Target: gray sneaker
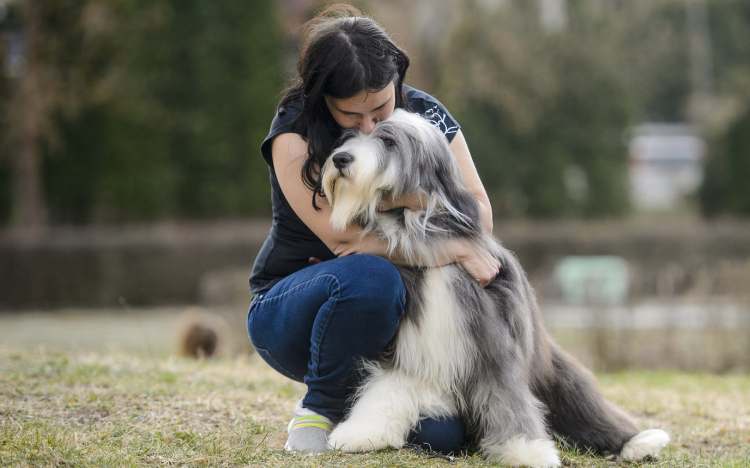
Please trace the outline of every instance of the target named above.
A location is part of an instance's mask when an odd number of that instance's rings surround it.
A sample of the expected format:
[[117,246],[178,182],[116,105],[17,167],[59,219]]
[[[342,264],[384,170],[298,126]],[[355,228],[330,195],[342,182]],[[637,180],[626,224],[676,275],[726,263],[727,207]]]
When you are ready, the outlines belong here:
[[333,449],[327,444],[328,435],[331,433],[333,425],[330,420],[308,409],[303,407],[300,400],[295,408],[293,417],[288,426],[288,432],[289,436],[285,445],[285,450],[301,453],[308,453],[312,454],[325,452]]

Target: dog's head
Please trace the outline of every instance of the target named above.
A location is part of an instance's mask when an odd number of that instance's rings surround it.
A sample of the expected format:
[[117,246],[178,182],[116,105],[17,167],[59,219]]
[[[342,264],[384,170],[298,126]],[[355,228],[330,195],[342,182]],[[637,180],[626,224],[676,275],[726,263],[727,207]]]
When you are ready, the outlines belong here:
[[430,122],[416,114],[397,109],[390,118],[377,124],[370,135],[360,131],[349,131],[343,136],[344,141],[332,154],[322,168],[321,181],[324,194],[333,208],[331,221],[335,228],[343,230],[349,222],[366,226],[376,217],[379,204],[385,195],[394,198],[419,192],[424,193],[429,201],[425,207],[425,211],[432,211],[436,206],[451,207],[449,194],[466,191],[461,182],[460,171],[445,136]]

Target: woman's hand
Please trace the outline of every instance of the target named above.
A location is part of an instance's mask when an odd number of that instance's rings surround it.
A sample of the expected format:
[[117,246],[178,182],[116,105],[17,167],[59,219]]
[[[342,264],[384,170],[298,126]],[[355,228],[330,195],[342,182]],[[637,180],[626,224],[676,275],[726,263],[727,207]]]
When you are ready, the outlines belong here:
[[457,250],[457,259],[460,264],[473,279],[477,281],[482,288],[486,287],[490,283],[494,280],[502,266],[500,262],[488,251],[479,247],[472,243],[464,242],[459,242]]

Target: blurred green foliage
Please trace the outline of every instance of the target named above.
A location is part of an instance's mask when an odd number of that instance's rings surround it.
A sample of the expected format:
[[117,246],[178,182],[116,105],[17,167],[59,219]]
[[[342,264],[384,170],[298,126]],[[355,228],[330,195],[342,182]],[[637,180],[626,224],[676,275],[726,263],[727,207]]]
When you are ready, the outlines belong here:
[[608,52],[607,43],[600,40],[604,34],[574,25],[567,31],[548,33],[539,25],[537,10],[519,1],[493,15],[481,8],[470,12],[465,26],[459,30],[447,58],[453,65],[446,68],[442,88],[463,128],[481,175],[486,184],[493,206],[493,212],[500,216],[558,217],[562,216],[585,217],[620,216],[628,211],[627,173],[628,159],[624,132],[635,120],[635,99]]
[[734,124],[723,136],[711,145],[711,157],[707,160],[705,179],[700,194],[702,208],[704,215],[711,217],[717,215],[728,214],[750,216],[750,110]]
[[[627,180],[629,128],[641,122],[691,122],[710,140],[725,141],[724,131],[737,116],[730,110],[750,104],[750,5],[740,0],[707,1],[714,87],[702,106],[696,106],[691,72],[691,43],[686,2],[679,0],[657,0],[650,2],[609,2],[590,0],[568,0],[567,23],[563,30],[551,31],[540,22],[539,2],[510,1],[489,9],[487,2],[464,1],[464,17],[443,57],[439,85],[440,96],[459,120],[498,217],[577,217],[590,218],[623,216],[630,208]],[[716,171],[708,170],[706,183],[723,186],[722,199],[729,194],[748,200],[738,178],[715,181]],[[725,153],[713,151],[714,164],[727,166]],[[724,211],[741,214],[730,203]],[[741,157],[750,159],[746,150]]]
[[[44,66],[46,85],[55,88],[55,97],[49,101],[50,128],[44,136],[44,185],[51,223],[117,222],[171,218],[204,219],[270,213],[268,171],[257,150],[269,127],[281,85],[281,32],[274,0],[205,2],[194,0],[82,0],[67,2],[42,2],[39,9],[42,20],[39,54]],[[2,184],[0,208],[7,219],[8,203],[4,203],[8,185]],[[7,174],[4,166],[0,178]]]
[[[627,129],[643,121],[696,123],[710,143],[706,177],[700,200],[704,214],[749,215],[747,113],[750,104],[750,5],[744,0],[707,1],[714,86],[706,100],[697,100],[691,77],[690,34],[685,0],[655,0],[647,2],[567,0],[567,25],[559,31],[545,30],[539,19],[539,1],[488,2],[464,0],[458,25],[436,53],[437,61],[415,55],[412,67],[433,67],[437,94],[460,122],[497,217],[619,217],[629,213]],[[44,113],[42,150],[44,193],[51,223],[108,223],[170,219],[216,219],[270,214],[268,171],[258,152],[283,87],[283,44],[278,0],[203,2],[193,0],[72,0],[38,2],[41,35],[36,41],[42,72]],[[12,161],[18,145],[13,123],[21,104],[12,96],[18,78],[2,76],[0,88],[0,224],[8,224],[12,208]],[[4,24],[17,20],[12,9]]]
[[731,104],[741,110],[728,126],[718,128],[708,136],[709,147],[705,170],[705,179],[699,195],[700,205],[704,215],[710,217],[721,215],[750,216],[750,3],[730,0],[711,2],[712,37],[718,88],[729,95]]

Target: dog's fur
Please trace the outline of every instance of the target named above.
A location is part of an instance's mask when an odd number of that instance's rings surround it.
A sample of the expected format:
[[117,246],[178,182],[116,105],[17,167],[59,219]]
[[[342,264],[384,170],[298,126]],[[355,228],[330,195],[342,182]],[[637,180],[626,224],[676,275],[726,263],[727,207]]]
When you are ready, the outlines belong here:
[[[640,431],[630,417],[603,398],[591,373],[553,342],[543,326],[532,288],[514,255],[480,224],[480,210],[475,195],[463,184],[460,170],[443,134],[425,119],[398,109],[390,119],[379,123],[370,135],[351,131],[321,170],[322,189],[332,208],[331,222],[340,229],[353,222],[386,241],[391,251],[415,264],[435,264],[448,254],[447,241],[460,240],[481,246],[502,262],[500,274],[484,289],[457,264],[436,268],[399,267],[407,292],[406,311],[393,342],[378,360],[365,363],[368,374],[347,417],[331,434],[328,442],[336,448],[352,452],[402,446],[420,418],[460,415],[488,458],[515,466],[549,467],[561,465],[552,434],[571,446],[620,459],[637,459],[657,455],[670,438],[661,430]],[[422,211],[403,208],[382,212],[377,210],[381,201],[419,192],[425,202]]]

